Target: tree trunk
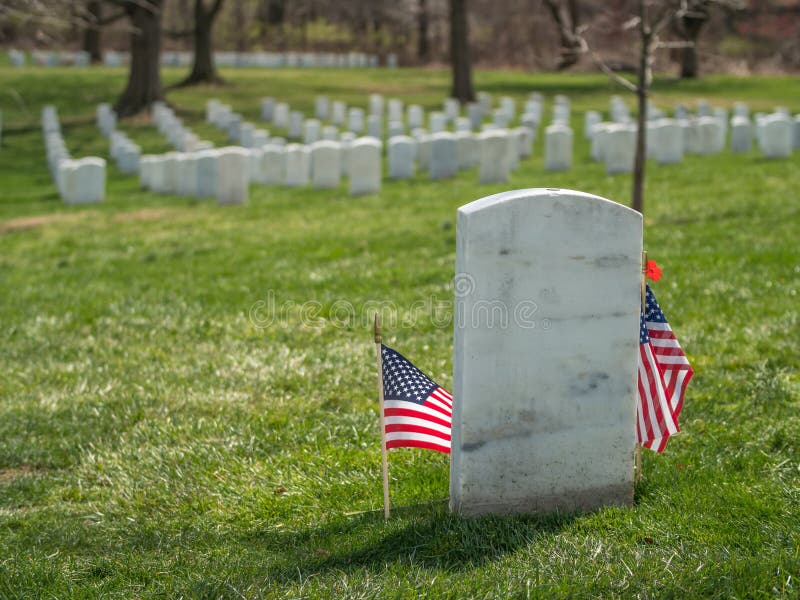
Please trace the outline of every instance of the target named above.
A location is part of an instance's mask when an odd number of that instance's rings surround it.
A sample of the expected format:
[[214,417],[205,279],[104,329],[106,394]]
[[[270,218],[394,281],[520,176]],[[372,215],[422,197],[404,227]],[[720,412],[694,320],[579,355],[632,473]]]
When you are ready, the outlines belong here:
[[418,11],[418,34],[417,57],[420,63],[424,64],[429,62],[430,58],[429,31],[429,21],[428,0],[419,0]]
[[132,115],[149,108],[153,102],[163,99],[163,89],[160,76],[160,59],[162,36],[162,8],[164,0],[149,0],[149,3],[127,3],[125,9],[133,28],[130,40],[130,49],[131,61],[127,86],[115,105],[114,110],[120,118]]
[[194,15],[194,57],[192,70],[188,77],[175,87],[182,87],[202,83],[223,83],[216,71],[213,55],[213,44],[212,31],[214,22],[223,0],[217,0],[213,6],[207,10],[204,4],[204,0],[195,0]]
[[236,29],[235,43],[236,51],[239,53],[243,53],[247,51],[249,44],[247,33],[247,22],[243,0],[234,0],[234,26]]
[[680,20],[680,30],[683,40],[692,44],[682,49],[681,54],[681,78],[697,78],[699,73],[697,53],[697,43],[702,29],[709,18],[709,7],[702,3],[697,3],[692,8],[692,13],[683,16]]
[[100,22],[102,18],[102,6],[100,0],[90,0],[86,5],[88,25],[84,31],[83,40],[83,50],[88,53],[92,64],[102,63],[101,39]]
[[451,46],[452,84],[451,97],[456,98],[463,103],[473,101],[475,97],[472,81],[472,71],[469,38],[467,11],[467,0],[450,0],[451,34]]
[[560,43],[560,58],[556,68],[561,71],[576,65],[582,53],[581,43],[577,32],[579,21],[579,14],[577,0],[567,0],[566,6],[558,0],[546,0],[546,4],[558,28]]
[[647,101],[650,83],[649,74],[650,54],[652,50],[652,35],[649,29],[645,4],[647,0],[639,0],[640,10],[640,20],[641,44],[636,92],[638,108],[637,117],[637,131],[632,196],[632,208],[643,214],[644,190],[646,172],[647,116]]

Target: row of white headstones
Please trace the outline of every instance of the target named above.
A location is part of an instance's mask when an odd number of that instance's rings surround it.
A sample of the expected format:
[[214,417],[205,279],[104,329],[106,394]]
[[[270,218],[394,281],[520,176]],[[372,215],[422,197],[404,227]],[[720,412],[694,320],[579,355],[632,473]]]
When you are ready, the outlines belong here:
[[[246,190],[247,182],[295,187],[309,185],[322,189],[339,187],[341,177],[350,177],[350,194],[357,195],[379,191],[382,177],[382,133],[385,103],[383,97],[374,93],[369,99],[369,116],[363,110],[317,96],[315,103],[316,119],[304,119],[302,114],[268,97],[262,101],[262,119],[303,138],[304,144],[288,144],[283,137],[272,137],[217,100],[207,101],[206,120],[226,132],[231,141],[246,148],[245,158],[232,159],[245,182],[230,189]],[[468,117],[462,117],[459,102],[447,98],[442,110],[429,113],[429,130],[413,127],[411,136],[402,135],[406,128],[426,122],[423,107],[390,98],[388,105],[389,139],[386,147],[390,179],[412,178],[417,168],[428,172],[433,180],[452,177],[460,170],[478,167],[481,183],[506,182],[521,159],[531,155],[544,107],[542,95],[534,92],[527,99],[519,128],[506,128],[515,118],[515,100],[503,96],[499,107],[493,110],[491,96],[481,92],[478,102],[467,105]],[[140,171],[142,186],[158,193],[174,193],[217,198],[223,203],[246,202],[247,191],[231,196],[228,185],[220,184],[220,194],[210,187],[218,182],[215,176],[205,182],[181,182],[183,176],[159,176],[162,162],[170,167],[203,160],[205,175],[217,170],[209,167],[223,151],[230,155],[233,148],[214,150],[211,143],[200,139],[164,103],[156,103],[153,112],[154,122],[178,152],[141,157],[141,149],[116,128],[116,119],[108,104],[98,105],[97,122],[102,133],[110,138],[111,154],[122,172],[133,174]],[[668,119],[655,106],[648,109],[648,154],[660,163],[680,162],[685,152],[707,154],[722,151],[727,133],[727,111],[700,103],[696,117],[679,105],[675,119]],[[589,111],[585,114],[584,135],[591,140],[592,158],[604,162],[608,173],[630,172],[635,148],[635,126],[623,100],[613,96],[610,105],[611,122],[602,122],[600,112]],[[553,124],[545,129],[545,169],[554,171],[571,168],[573,139],[569,123],[570,105],[566,96],[555,96],[553,108]],[[766,156],[789,156],[793,145],[800,146],[800,118],[793,119],[780,108],[774,115],[756,115],[756,136]],[[753,135],[746,105],[736,104],[731,122],[731,142],[734,150],[749,149]],[[340,133],[336,124],[346,121],[350,131]],[[196,169],[189,167],[184,176],[195,177]],[[148,173],[154,163],[156,175],[152,181]],[[492,114],[491,123],[482,123],[485,114]],[[475,124],[484,130],[477,134],[471,130]],[[331,117],[332,125],[322,125],[324,118]],[[367,136],[359,139],[355,134],[365,132]]]
[[[358,52],[341,53],[255,52],[238,53],[234,52],[218,52],[214,54],[215,63],[222,67],[277,68],[374,68],[382,66],[377,55]],[[87,67],[91,64],[89,52],[84,51],[31,51],[30,62],[35,65],[48,67],[65,66]],[[162,66],[187,67],[191,65],[193,54],[188,52],[163,52],[161,59]],[[106,51],[103,60],[105,66],[118,67],[128,63],[130,58],[129,53],[112,51]],[[28,64],[28,55],[23,51],[11,48],[8,52],[9,63],[16,67],[22,67]],[[383,67],[394,68],[398,66],[397,54],[387,54]]]
[[106,183],[106,161],[99,157],[86,157],[75,159],[71,156],[62,135],[60,123],[55,106],[45,106],[42,112],[41,122],[50,172],[63,201],[70,203],[96,203],[104,200]]

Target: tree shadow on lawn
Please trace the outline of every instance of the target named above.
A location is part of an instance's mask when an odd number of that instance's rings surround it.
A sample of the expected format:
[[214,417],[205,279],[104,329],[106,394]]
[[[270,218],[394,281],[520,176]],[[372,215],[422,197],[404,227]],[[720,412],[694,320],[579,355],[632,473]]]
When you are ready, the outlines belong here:
[[281,583],[296,583],[316,575],[324,575],[334,571],[350,573],[360,570],[383,571],[389,563],[412,565],[419,567],[457,572],[471,570],[515,551],[543,537],[557,534],[582,515],[578,514],[555,514],[544,516],[521,516],[466,518],[448,513],[446,501],[395,509],[390,520],[385,522],[381,510],[336,519],[326,524],[289,532],[258,532],[247,540],[250,544],[265,543],[264,550],[279,553],[282,559],[269,569],[268,578]]

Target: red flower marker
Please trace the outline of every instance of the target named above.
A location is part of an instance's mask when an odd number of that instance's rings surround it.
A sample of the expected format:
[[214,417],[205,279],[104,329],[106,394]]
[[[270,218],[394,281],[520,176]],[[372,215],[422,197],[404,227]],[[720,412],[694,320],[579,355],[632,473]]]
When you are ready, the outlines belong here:
[[646,265],[645,275],[654,281],[659,281],[661,277],[662,273],[662,269],[657,265],[655,261],[649,260]]

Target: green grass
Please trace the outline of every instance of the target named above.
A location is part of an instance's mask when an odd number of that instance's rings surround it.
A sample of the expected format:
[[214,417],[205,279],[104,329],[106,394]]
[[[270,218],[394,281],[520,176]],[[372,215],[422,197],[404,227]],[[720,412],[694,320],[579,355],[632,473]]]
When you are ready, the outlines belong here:
[[[438,597],[471,598],[578,596],[766,598],[799,596],[800,584],[800,379],[798,372],[800,157],[770,162],[754,154],[689,158],[680,166],[649,166],[645,244],[665,272],[654,288],[697,372],[687,394],[681,433],[661,456],[644,453],[645,474],[631,509],[610,508],[587,514],[465,520],[447,514],[448,460],[435,453],[401,449],[390,454],[395,517],[382,521],[374,359],[366,302],[393,302],[413,326],[389,325],[386,338],[447,386],[451,385],[451,315],[456,207],[499,190],[527,187],[571,187],[627,202],[630,176],[609,177],[587,158],[588,147],[578,134],[573,171],[548,175],[542,168],[541,141],[507,186],[479,186],[474,171],[447,182],[386,182],[378,195],[350,199],[344,187],[334,192],[252,186],[249,205],[235,208],[140,192],[136,180],[109,170],[108,199],[95,207],[69,207],[60,202],[47,174],[38,120],[43,103],[56,103],[73,154],[108,153],[92,122],[95,103],[112,100],[125,80],[121,69],[60,70],[0,68],[0,106],[4,121],[0,168],[0,598],[129,597]],[[446,72],[405,70],[392,72],[226,71],[230,87],[175,91],[168,98],[198,131],[206,98],[219,97],[255,120],[262,95],[274,95],[310,112],[316,92],[364,105],[371,90],[435,106],[447,92]],[[663,107],[704,97],[721,106],[745,99],[756,109],[781,104],[800,111],[800,82],[795,78],[715,78],[694,82],[660,82],[654,100]],[[611,86],[600,76],[478,72],[478,88],[522,98],[530,90],[570,94],[577,134],[584,108],[606,108]],[[252,307],[273,294],[276,303],[296,302],[270,327],[258,328],[249,317]],[[123,126],[148,151],[161,151],[165,143],[146,123]],[[319,326],[303,325],[302,302],[318,302]],[[351,303],[358,316],[347,321],[342,300]]]

